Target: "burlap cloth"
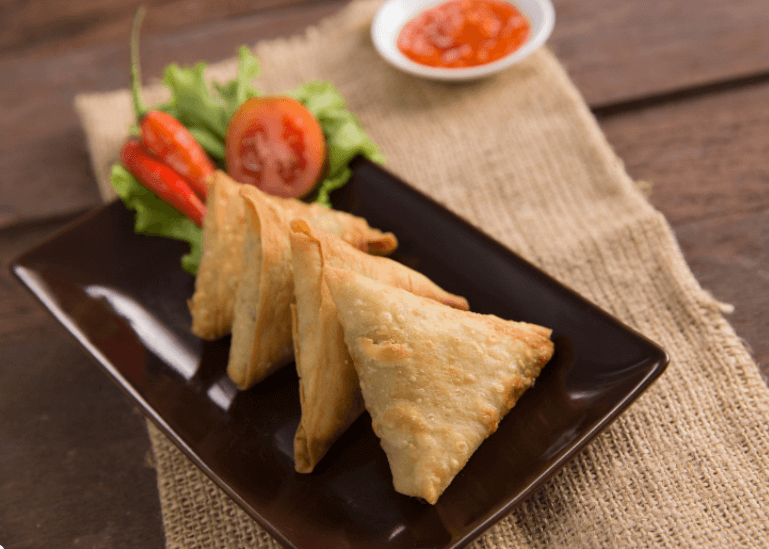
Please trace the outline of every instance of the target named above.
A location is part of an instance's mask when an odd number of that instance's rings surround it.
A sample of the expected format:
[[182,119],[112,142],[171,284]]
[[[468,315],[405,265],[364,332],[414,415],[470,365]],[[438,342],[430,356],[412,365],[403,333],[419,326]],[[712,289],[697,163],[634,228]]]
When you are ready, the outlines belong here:
[[[388,168],[659,344],[673,356],[668,370],[623,416],[523,505],[476,541],[475,547],[766,547],[769,542],[769,393],[747,351],[722,315],[723,307],[698,285],[687,266],[666,220],[650,205],[610,148],[585,103],[552,53],[544,48],[515,68],[480,82],[455,85],[423,81],[393,70],[374,53],[368,27],[380,0],[358,1],[301,37],[256,44],[263,68],[260,89],[279,92],[316,78],[333,81],[387,157]],[[277,547],[277,543],[196,468],[171,442],[150,425],[167,546],[171,548]],[[114,93],[79,97],[76,104],[86,132],[95,170],[106,199],[111,196],[105,179],[132,117],[127,90]],[[210,76],[222,80],[234,75],[234,60],[211,67]],[[146,91],[148,100],[163,94],[157,86]]]

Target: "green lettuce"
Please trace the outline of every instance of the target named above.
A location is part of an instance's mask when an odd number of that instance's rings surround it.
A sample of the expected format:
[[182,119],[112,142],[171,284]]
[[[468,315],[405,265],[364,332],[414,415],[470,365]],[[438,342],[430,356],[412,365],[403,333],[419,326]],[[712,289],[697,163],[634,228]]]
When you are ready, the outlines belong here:
[[[239,51],[237,76],[229,82],[208,84],[204,77],[206,64],[201,62],[190,68],[183,68],[173,63],[166,68],[162,82],[171,91],[171,100],[154,107],[172,115],[185,125],[218,166],[224,168],[225,151],[224,140],[229,119],[242,103],[251,98],[263,95],[251,83],[259,74],[259,62],[244,45]],[[314,200],[330,208],[330,193],[347,183],[352,174],[348,163],[359,154],[377,162],[384,162],[384,158],[375,144],[366,134],[356,117],[345,108],[345,100],[330,82],[313,81],[285,93],[304,104],[319,120],[327,142],[329,167],[326,178],[319,184]],[[126,206],[136,212],[135,233],[161,236],[185,241],[190,244],[191,252],[182,258],[183,269],[196,275],[202,249],[201,230],[181,214],[139,184],[133,176],[117,164],[111,171],[111,183]],[[134,99],[137,113],[144,109],[137,94]],[[139,74],[136,68],[135,77]]]
[[348,181],[351,175],[349,164],[355,156],[362,155],[376,162],[384,162],[384,158],[376,145],[366,134],[356,117],[349,111],[345,109],[345,101],[339,92],[331,83],[322,81],[311,81],[286,94],[305,104],[319,121],[325,135],[328,151],[329,170],[327,176],[317,189],[316,201],[330,207],[330,192],[341,187]]

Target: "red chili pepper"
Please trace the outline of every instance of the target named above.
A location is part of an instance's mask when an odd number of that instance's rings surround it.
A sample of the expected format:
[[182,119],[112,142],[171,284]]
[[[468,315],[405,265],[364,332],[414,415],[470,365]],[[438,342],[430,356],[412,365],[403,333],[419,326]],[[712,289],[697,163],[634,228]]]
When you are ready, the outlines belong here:
[[201,227],[207,208],[190,187],[189,183],[170,167],[159,160],[148,152],[137,139],[132,138],[126,141],[121,150],[121,160],[126,169],[134,175],[142,185],[156,194],[160,198]]
[[143,143],[148,149],[190,183],[195,191],[205,200],[207,195],[206,180],[209,175],[215,171],[215,167],[203,149],[197,142],[184,125],[172,116],[162,111],[149,111],[141,119],[140,125]]

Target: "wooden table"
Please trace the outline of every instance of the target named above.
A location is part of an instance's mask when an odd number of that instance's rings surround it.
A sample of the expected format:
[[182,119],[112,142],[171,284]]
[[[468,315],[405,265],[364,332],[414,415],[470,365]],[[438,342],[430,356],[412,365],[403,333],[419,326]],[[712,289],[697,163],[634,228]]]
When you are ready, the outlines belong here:
[[[650,183],[652,203],[666,215],[699,282],[719,299],[736,307],[729,319],[750,348],[765,377],[769,375],[769,131],[769,11],[764,0],[650,0],[646,2],[556,0],[557,24],[549,44],[564,64],[632,177]],[[0,274],[0,542],[6,549],[50,547],[162,547],[164,542],[152,456],[143,418],[59,326],[3,268]],[[67,2],[28,0],[0,7],[0,259],[3,264],[100,202],[83,134],[72,106],[78,92],[105,91],[127,86],[128,33],[137,3],[106,0]],[[345,0],[256,0],[249,2],[151,0],[143,31],[142,54],[145,78],[159,75],[167,62],[217,61],[232,55],[240,44],[297,33],[345,5]]]

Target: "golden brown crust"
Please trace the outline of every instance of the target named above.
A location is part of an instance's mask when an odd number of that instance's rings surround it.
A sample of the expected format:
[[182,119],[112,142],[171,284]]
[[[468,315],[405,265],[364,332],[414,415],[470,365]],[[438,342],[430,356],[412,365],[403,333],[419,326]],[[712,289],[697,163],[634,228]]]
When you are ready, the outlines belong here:
[[289,362],[292,355],[292,346],[290,306],[293,301],[293,280],[290,261],[290,252],[285,231],[290,220],[289,213],[270,200],[265,200],[259,195],[263,194],[254,187],[244,186],[241,190],[241,195],[244,199],[246,215],[246,235],[243,255],[245,260],[236,302],[228,367],[228,376],[243,390]]
[[[397,247],[397,238],[391,233],[384,233],[376,229],[371,228],[366,220],[343,211],[331,210],[317,203],[307,204],[296,201],[287,204],[292,210],[291,219],[304,219],[310,221],[314,227],[331,234],[358,249],[372,255],[390,255]],[[334,215],[327,215],[330,210]]]
[[538,375],[553,353],[550,330],[536,325],[503,320],[495,316],[456,310],[347,271],[325,266],[324,276],[337,307],[339,320],[358,375],[366,407],[371,415],[373,427],[388,457],[396,491],[434,503],[484,439],[495,431],[499,422]]
[[[318,242],[305,234],[292,232],[291,237],[292,255],[295,279],[296,313],[293,318],[295,361],[300,379],[300,400],[303,412],[294,440],[295,468],[298,472],[310,473],[332,443],[363,411],[363,402],[358,390],[357,377],[350,363],[339,369],[332,366],[350,360],[347,355],[341,330],[337,330],[336,308],[329,308],[329,303],[333,305],[322,277],[322,262]],[[324,400],[330,401],[331,405],[324,405]]]
[[237,288],[242,267],[241,256],[244,234],[244,214],[243,201],[238,192],[240,186],[222,172],[217,171],[208,178],[208,190],[207,210],[202,229],[203,251],[195,283],[195,291],[188,304],[192,317],[192,332],[203,339],[212,340],[222,337],[230,332],[233,318]]
[[341,240],[310,225],[304,220],[292,220],[291,242],[296,302],[296,313],[293,319],[294,331],[295,362],[300,379],[300,393],[302,416],[294,441],[295,467],[298,472],[310,473],[333,443],[364,410],[356,373],[345,345],[343,333],[336,316],[336,308],[321,273],[324,265],[353,270],[370,277],[463,309],[469,308],[464,298],[447,292],[422,275],[395,261],[362,253]]
[[371,228],[365,220],[315,203],[309,204],[293,199],[285,199],[269,196],[251,185],[240,185],[240,194],[243,200],[246,220],[242,251],[243,263],[235,301],[232,328],[232,340],[227,372],[240,389],[247,389],[289,362],[293,353],[293,344],[290,305],[295,301],[289,236],[291,220],[300,216],[314,225],[325,226],[350,240],[351,244],[367,250],[369,242],[386,242],[388,248],[396,243],[393,236]]

